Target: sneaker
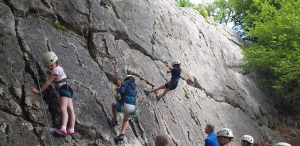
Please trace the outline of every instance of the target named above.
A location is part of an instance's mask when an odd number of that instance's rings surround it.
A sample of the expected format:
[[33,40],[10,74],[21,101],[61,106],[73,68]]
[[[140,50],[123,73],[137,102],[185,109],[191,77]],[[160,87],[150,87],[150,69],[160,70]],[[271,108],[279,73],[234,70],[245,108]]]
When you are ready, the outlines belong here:
[[76,134],[77,133],[73,132],[67,131],[67,134],[71,136],[73,138],[75,138]]
[[160,96],[161,95],[157,94],[156,95],[156,100],[159,101],[160,99],[159,95]]
[[114,139],[117,141],[123,141],[124,139],[124,134],[120,134]]
[[150,93],[148,89],[146,88],[145,87],[144,91],[146,95],[149,95]]

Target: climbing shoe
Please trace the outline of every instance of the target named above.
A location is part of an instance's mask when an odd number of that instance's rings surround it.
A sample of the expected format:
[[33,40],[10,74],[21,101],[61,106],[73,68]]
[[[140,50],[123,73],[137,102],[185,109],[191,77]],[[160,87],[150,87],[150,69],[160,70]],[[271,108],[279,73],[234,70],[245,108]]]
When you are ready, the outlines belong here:
[[123,141],[124,139],[124,134],[119,134],[118,136],[114,138],[116,142],[117,141]]
[[54,133],[55,134],[58,136],[66,137],[67,135],[67,131],[61,128],[60,130],[55,130]]
[[149,95],[150,93],[148,89],[146,88],[145,87],[144,91],[146,95]]
[[159,101],[160,99],[159,95],[160,96],[161,95],[157,94],[156,95],[156,100]]
[[67,134],[71,136],[73,138],[75,138],[76,135],[75,132],[73,132],[67,131]]

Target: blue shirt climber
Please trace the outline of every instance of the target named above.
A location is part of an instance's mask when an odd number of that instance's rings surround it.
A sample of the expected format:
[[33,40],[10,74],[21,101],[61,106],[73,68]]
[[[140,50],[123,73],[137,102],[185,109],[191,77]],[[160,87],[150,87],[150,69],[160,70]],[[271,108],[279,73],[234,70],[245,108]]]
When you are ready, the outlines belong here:
[[128,96],[134,96],[135,98],[136,94],[136,86],[135,82],[130,80],[126,80],[126,81],[122,83],[122,84],[117,90],[117,92],[121,94],[122,97],[127,95]]

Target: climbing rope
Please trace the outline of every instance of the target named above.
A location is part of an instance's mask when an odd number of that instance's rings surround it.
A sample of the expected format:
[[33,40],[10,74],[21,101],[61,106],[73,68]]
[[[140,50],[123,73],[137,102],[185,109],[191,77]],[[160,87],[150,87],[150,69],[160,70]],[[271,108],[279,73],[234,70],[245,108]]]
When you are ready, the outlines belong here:
[[[46,120],[48,133],[51,146],[53,146],[52,136],[51,135],[49,122],[45,106],[43,98],[43,95],[41,91],[40,94],[42,105],[44,112],[44,113]],[[38,85],[38,89],[40,89],[41,88],[39,80],[38,71],[36,66],[36,62],[34,53],[30,37],[28,37],[29,41],[30,48],[32,55],[32,56],[34,63],[34,67],[36,75],[36,77]],[[24,1],[22,0],[22,7],[24,15],[24,16],[26,27],[25,40],[26,38],[27,33],[28,35],[28,25],[26,15],[24,8]],[[39,16],[39,13],[38,14]],[[40,16],[39,17],[40,19]]]

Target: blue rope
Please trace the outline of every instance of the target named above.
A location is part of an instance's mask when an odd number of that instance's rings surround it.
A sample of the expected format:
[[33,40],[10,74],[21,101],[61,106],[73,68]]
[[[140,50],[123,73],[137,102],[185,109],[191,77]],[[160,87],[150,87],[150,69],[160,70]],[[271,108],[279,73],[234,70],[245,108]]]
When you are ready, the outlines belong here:
[[[49,137],[51,146],[53,146],[52,137],[50,131],[50,129],[48,117],[46,111],[44,102],[42,93],[41,91],[40,95],[43,108],[46,119],[48,130]],[[38,84],[38,85],[39,90],[41,86],[40,85],[38,73],[36,65],[36,62],[32,45],[30,37],[28,37],[30,46],[30,48],[32,55],[32,59],[33,57],[35,71]],[[26,27],[26,31],[25,35],[26,33],[25,38],[28,33],[28,25],[26,17],[26,14],[24,8],[24,1],[22,0],[22,5],[24,16]]]

